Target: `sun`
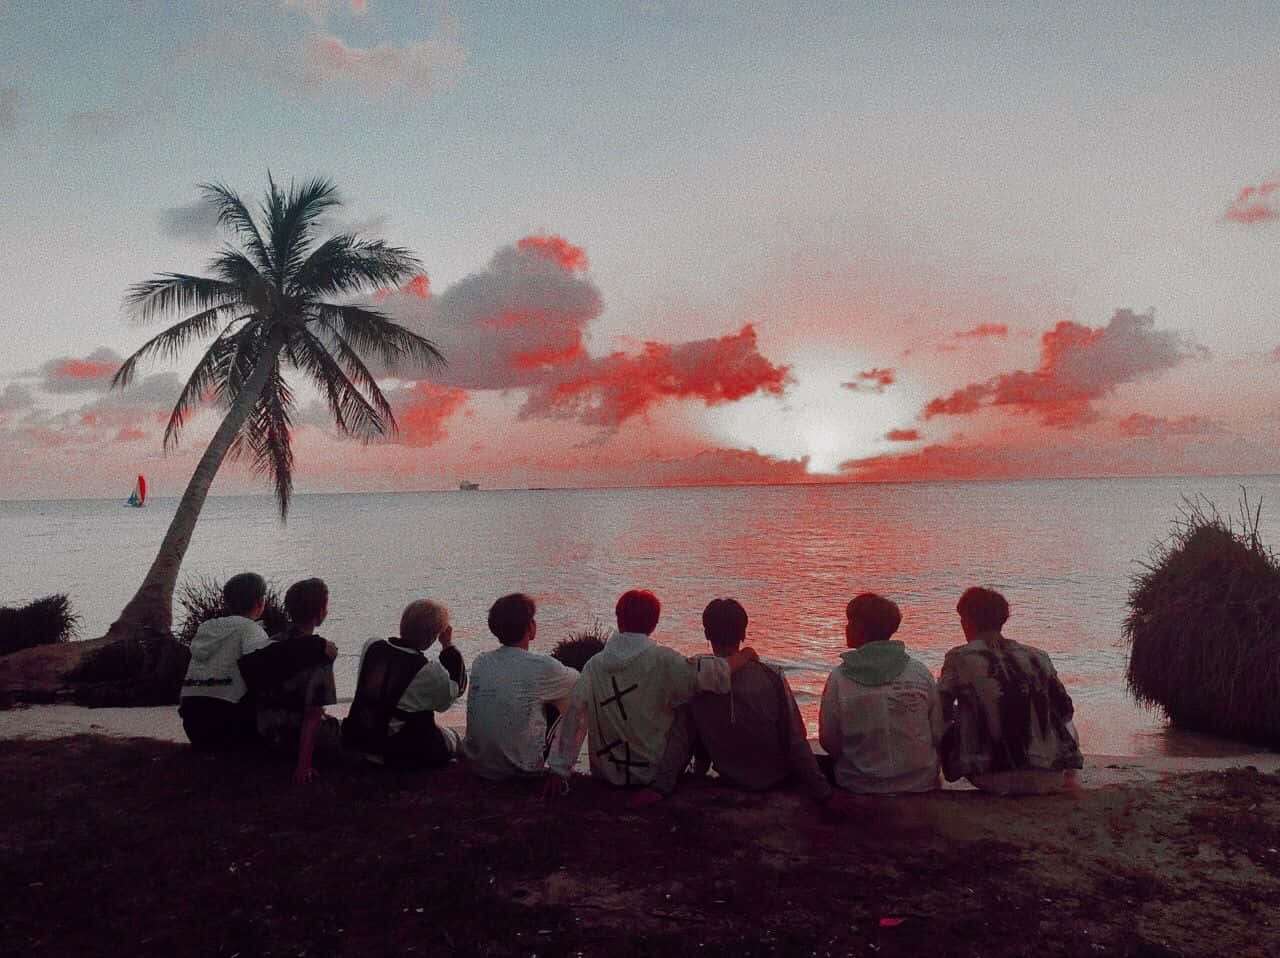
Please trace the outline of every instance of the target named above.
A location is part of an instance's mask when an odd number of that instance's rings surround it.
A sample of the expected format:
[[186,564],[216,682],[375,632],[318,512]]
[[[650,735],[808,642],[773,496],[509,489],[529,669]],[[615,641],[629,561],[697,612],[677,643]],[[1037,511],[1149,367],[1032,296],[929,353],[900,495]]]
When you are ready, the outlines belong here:
[[792,363],[793,381],[782,398],[757,396],[707,410],[707,422],[716,440],[737,448],[753,448],[762,454],[789,459],[806,459],[809,475],[838,475],[842,463],[910,449],[912,444],[888,441],[886,434],[893,429],[919,425],[913,422],[921,404],[917,392],[910,383],[895,383],[879,392],[866,389],[848,389],[844,384],[852,380],[858,362],[834,364],[827,359]]

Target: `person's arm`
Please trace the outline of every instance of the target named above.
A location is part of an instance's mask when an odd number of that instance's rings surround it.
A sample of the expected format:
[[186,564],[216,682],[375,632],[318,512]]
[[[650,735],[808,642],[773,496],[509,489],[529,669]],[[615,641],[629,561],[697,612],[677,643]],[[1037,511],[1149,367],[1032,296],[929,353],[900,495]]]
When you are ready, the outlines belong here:
[[954,719],[956,692],[959,682],[956,663],[951,653],[948,653],[945,658],[936,687],[940,702],[942,719],[944,727]]
[[668,796],[675,790],[680,776],[687,766],[693,749],[694,729],[689,707],[685,706],[677,709],[666,739],[666,746],[650,785],[637,793],[632,803],[634,807],[643,807],[659,801]]
[[455,701],[465,691],[467,684],[467,677],[465,663],[461,654],[452,643],[452,626],[445,629],[440,638],[442,648],[438,657],[440,663],[447,672],[456,689],[454,696]]
[[943,716],[942,701],[936,685],[931,683],[929,692],[928,717],[933,743],[936,750],[940,745],[946,728],[946,722]]
[[1072,721],[1074,714],[1074,706],[1070,696],[1047,655],[1044,655],[1044,663],[1048,676],[1048,692],[1051,707],[1066,721]]
[[580,676],[567,702],[557,735],[548,758],[547,767],[549,773],[547,791],[556,794],[567,793],[569,779],[587,733],[587,679]]
[[819,741],[823,749],[831,758],[833,762],[838,758],[842,750],[843,741],[839,701],[839,684],[834,674],[828,678],[822,695],[819,716]]
[[324,715],[323,707],[311,706],[306,709],[300,732],[298,754],[293,779],[294,784],[304,784],[313,780],[316,774],[313,765],[313,758],[317,735]]
[[834,790],[820,769],[808,741],[807,731],[793,692],[783,675],[779,677],[785,692],[785,700],[789,707],[786,718],[789,722],[788,751],[788,760],[793,774],[803,783],[810,794],[816,801],[825,802],[831,798]]

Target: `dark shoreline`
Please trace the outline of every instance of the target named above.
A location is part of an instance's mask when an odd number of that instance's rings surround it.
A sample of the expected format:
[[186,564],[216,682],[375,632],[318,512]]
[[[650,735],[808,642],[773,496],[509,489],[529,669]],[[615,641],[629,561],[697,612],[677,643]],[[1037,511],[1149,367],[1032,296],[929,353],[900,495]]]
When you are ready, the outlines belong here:
[[183,746],[148,740],[82,736],[46,741],[0,741],[0,791],[6,896],[0,910],[0,933],[14,954],[296,955],[301,954],[738,954],[1127,955],[1268,954],[1280,949],[1280,778],[1248,769],[1176,776],[1157,783],[1099,788],[1017,801],[961,791],[866,801],[852,819],[832,817],[795,790],[751,795],[709,783],[688,783],[671,800],[643,813],[630,810],[625,793],[582,779],[556,804],[541,801],[535,784],[479,784],[460,767],[413,774],[356,766],[325,770],[313,786],[293,787],[283,767],[255,757],[198,754]]

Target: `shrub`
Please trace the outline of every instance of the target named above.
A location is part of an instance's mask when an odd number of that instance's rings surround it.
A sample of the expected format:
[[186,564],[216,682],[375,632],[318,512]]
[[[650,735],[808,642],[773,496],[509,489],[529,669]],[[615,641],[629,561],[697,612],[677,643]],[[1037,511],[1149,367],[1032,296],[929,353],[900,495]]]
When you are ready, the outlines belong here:
[[55,594],[34,601],[24,606],[13,608],[0,608],[0,655],[37,646],[67,641],[76,635],[80,617],[72,612],[68,597],[64,594]]
[[1251,513],[1246,496],[1241,503],[1239,521],[1222,517],[1206,499],[1187,500],[1169,538],[1154,548],[1150,560],[1133,580],[1124,632],[1131,649],[1126,675],[1130,689],[1140,703],[1163,708],[1172,723],[1179,726],[1257,742],[1280,744],[1280,564],[1259,538],[1260,507]]
[[[199,627],[205,621],[227,615],[222,595],[222,584],[211,578],[202,577],[196,580],[184,582],[175,595],[175,601],[180,610],[180,623],[174,634],[183,645],[189,646]],[[288,625],[288,618],[277,590],[269,584],[267,594],[267,605],[260,624],[269,636],[284,630]]]
[[562,664],[580,671],[589,659],[602,650],[610,633],[597,621],[592,627],[572,633],[565,639],[556,644],[550,655]]

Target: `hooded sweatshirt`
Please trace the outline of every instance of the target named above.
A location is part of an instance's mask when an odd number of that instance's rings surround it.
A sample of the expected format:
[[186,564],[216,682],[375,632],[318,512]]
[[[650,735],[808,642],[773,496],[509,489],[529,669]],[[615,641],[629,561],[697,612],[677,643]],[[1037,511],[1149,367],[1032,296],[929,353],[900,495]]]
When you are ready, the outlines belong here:
[[836,784],[853,792],[874,793],[925,791],[938,787],[938,747],[943,731],[941,704],[932,675],[923,664],[909,656],[901,640],[874,641],[842,654],[842,664],[830,674],[823,693],[820,711],[820,743],[833,759]]
[[674,650],[655,644],[649,635],[616,631],[607,641],[603,650],[588,661],[576,682],[547,768],[566,777],[575,763],[584,738],[588,739],[591,774],[617,785],[648,785],[655,775],[677,707],[702,690],[726,693],[730,690],[730,669],[726,660],[706,656],[692,663]]
[[235,615],[208,620],[200,625],[190,645],[191,657],[181,692],[182,697],[208,697],[235,703],[243,698],[247,690],[237,663],[240,657],[268,645],[269,639],[259,623],[244,616]]

